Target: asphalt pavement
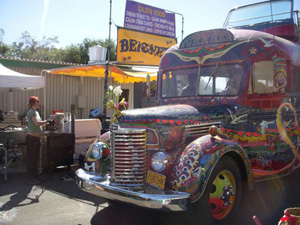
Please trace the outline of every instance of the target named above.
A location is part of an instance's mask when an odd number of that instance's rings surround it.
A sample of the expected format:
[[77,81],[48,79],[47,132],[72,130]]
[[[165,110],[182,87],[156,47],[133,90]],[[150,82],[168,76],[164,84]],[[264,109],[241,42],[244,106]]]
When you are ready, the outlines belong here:
[[[85,225],[89,224],[96,225],[165,225],[189,224],[185,212],[161,212],[137,207],[121,203],[111,202],[82,191],[76,185],[73,174],[78,165],[73,165],[70,172],[65,167],[57,168],[50,174],[46,173],[42,174],[45,181],[36,186],[27,183],[25,177],[25,165],[21,162],[15,164],[13,168],[9,168],[8,181],[4,183],[4,176],[0,173],[0,225],[33,225],[37,224],[48,225],[56,224],[63,225]],[[255,191],[248,192],[244,192],[241,207],[236,221],[233,225],[255,225],[252,217],[255,215],[260,219],[263,225],[277,224],[282,215],[285,208],[292,207],[300,207],[300,174],[299,171],[290,176],[283,178],[255,184]]]

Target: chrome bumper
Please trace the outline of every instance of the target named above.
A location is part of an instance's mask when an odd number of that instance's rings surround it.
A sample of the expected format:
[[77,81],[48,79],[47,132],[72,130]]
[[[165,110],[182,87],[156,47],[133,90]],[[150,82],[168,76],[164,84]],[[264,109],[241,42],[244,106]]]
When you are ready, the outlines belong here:
[[128,203],[147,208],[174,211],[181,211],[186,210],[187,206],[190,201],[190,194],[183,192],[179,192],[168,190],[160,190],[149,185],[145,185],[136,187],[130,187],[118,186],[111,183],[110,182],[108,177],[102,174],[91,173],[83,170],[84,169],[78,169],[76,172],[76,181],[78,186],[83,190],[92,194],[108,199],[112,200],[116,200]]

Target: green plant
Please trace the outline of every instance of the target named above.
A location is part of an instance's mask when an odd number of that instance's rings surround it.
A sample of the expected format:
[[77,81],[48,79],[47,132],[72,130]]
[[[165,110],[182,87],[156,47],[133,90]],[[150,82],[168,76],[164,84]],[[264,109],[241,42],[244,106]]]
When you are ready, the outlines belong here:
[[119,98],[123,91],[122,90],[120,85],[116,86],[115,85],[113,86],[109,86],[109,90],[106,95],[105,97],[107,104],[107,108],[110,109],[110,124],[117,123],[118,121],[118,119],[122,114],[117,105],[119,102]]

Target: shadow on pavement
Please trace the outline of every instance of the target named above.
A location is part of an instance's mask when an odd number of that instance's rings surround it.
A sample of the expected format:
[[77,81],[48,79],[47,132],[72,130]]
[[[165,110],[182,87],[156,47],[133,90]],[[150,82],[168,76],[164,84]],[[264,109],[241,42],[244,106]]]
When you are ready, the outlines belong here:
[[81,190],[77,187],[76,182],[74,177],[74,173],[75,169],[71,169],[71,171],[68,171],[67,168],[62,167],[62,168],[55,168],[51,174],[46,173],[42,175],[45,180],[40,186],[49,191],[76,201],[82,201],[87,204],[92,204],[93,206],[97,206],[106,202],[104,199],[95,197],[94,195],[88,193]]
[[[26,205],[34,204],[39,202],[39,198],[43,191],[39,194],[34,195],[30,195],[31,191],[32,193],[33,186],[26,183],[26,179],[24,175],[25,174],[18,174],[18,176],[11,176],[9,183],[2,183],[1,185],[0,192],[0,196],[9,195],[11,195],[9,201],[4,204],[0,205],[0,211],[7,211],[17,207],[28,206]],[[19,183],[23,184],[25,185],[19,185],[21,184]]]
[[109,201],[109,206],[96,213],[91,219],[91,225],[151,225],[169,225],[184,224],[188,224],[184,213],[180,212],[163,212],[155,210],[146,209],[118,202],[113,202]]
[[[244,190],[239,212],[236,216],[236,220],[230,225],[254,225],[253,216],[256,215],[263,225],[273,225],[278,224],[278,222],[283,215],[284,208],[293,207],[300,207],[300,197],[299,193],[300,181],[300,175],[299,171],[295,171],[292,175],[283,178],[271,180],[263,182],[255,183],[254,187],[255,187],[254,191],[245,191]],[[109,204],[109,206],[98,212],[92,217],[91,222],[92,225],[111,225],[115,224],[126,225],[136,225],[140,224],[145,225],[160,225],[189,224],[187,216],[185,212],[162,212],[146,209],[139,208],[134,206],[114,202]]]
[[[26,182],[25,171],[11,172],[8,175],[8,183],[2,183],[4,176],[0,173],[0,196],[5,197],[0,200],[0,224],[1,222],[1,212],[6,212],[13,213],[14,208],[19,208],[23,209],[27,206],[32,206],[41,207],[36,203],[41,203],[45,210],[49,211],[49,196],[49,192],[53,193],[57,196],[56,200],[61,201],[68,199],[75,200],[76,204],[71,203],[67,212],[70,218],[74,217],[74,213],[78,211],[84,205],[89,205],[90,207],[84,211],[86,224],[99,225],[164,225],[189,224],[185,212],[163,212],[151,210],[116,202],[111,202],[99,197],[94,196],[79,189],[73,176],[76,167],[69,171],[65,168],[57,168],[50,174],[41,174],[45,181],[41,185],[35,186],[30,185]],[[252,217],[256,215],[264,225],[278,224],[278,222],[283,215],[284,208],[293,207],[300,207],[300,197],[299,193],[300,181],[300,174],[298,169],[292,175],[282,178],[254,184],[255,191],[244,191],[239,212],[235,222],[230,225],[255,225]],[[27,216],[25,210],[23,215],[21,210],[18,215],[20,219]],[[69,224],[67,218],[64,217],[61,222],[66,221],[61,224]],[[51,208],[54,214],[61,210]],[[74,208],[74,212],[69,212],[69,210]],[[51,206],[55,208],[55,202]],[[6,199],[5,203],[1,201]],[[45,198],[47,194],[48,198]]]
[[109,206],[96,213],[91,219],[90,225],[95,225],[130,225],[144,225],[161,224],[157,222],[157,218],[156,214],[159,212],[152,212],[154,211],[149,212],[149,210],[133,206],[130,206],[126,204],[115,202],[109,202]]
[[[96,206],[107,201],[101,198],[96,198],[92,195],[81,190],[77,186],[74,177],[74,170],[68,171],[66,167],[58,168],[54,169],[51,174],[47,173],[42,173],[41,176],[44,181],[39,184],[40,185],[35,186],[31,184],[28,184],[26,177],[26,171],[24,165],[20,165],[16,172],[15,168],[10,169],[8,176],[8,180],[6,183],[2,182],[4,179],[4,175],[0,173],[0,180],[1,184],[0,192],[0,196],[9,195],[13,195],[10,197],[10,201],[1,206],[0,204],[0,210],[8,210],[15,207],[25,206],[30,204],[39,203],[39,198],[46,190],[65,197],[78,201],[83,201],[87,204],[92,204]],[[28,200],[26,204],[22,203],[24,200]],[[29,197],[34,193],[33,198]]]

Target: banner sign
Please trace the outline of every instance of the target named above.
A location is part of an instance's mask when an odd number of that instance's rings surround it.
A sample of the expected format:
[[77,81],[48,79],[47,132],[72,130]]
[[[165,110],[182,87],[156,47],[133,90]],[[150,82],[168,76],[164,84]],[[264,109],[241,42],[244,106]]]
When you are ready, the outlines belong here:
[[117,62],[122,62],[127,64],[146,65],[151,65],[158,66],[160,62],[161,57],[168,48],[176,44],[176,39],[173,38],[160,36],[146,33],[140,32],[134,30],[118,27],[117,58]]
[[137,2],[128,0],[126,2],[126,8],[124,22],[124,27],[127,28],[144,32],[149,33],[165,36],[176,38],[175,21],[175,13],[167,13],[165,10],[157,8]]
[[233,35],[230,31],[223,29],[215,29],[213,30],[209,30],[196,32],[189,35],[180,43],[180,49],[196,47],[200,47],[201,46],[218,44],[232,42],[233,40]]

